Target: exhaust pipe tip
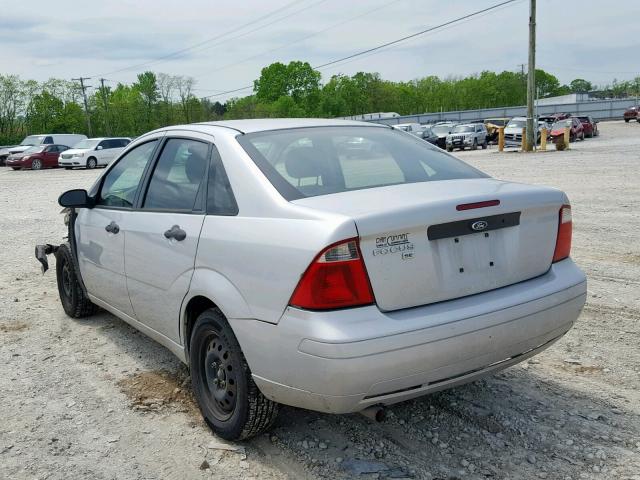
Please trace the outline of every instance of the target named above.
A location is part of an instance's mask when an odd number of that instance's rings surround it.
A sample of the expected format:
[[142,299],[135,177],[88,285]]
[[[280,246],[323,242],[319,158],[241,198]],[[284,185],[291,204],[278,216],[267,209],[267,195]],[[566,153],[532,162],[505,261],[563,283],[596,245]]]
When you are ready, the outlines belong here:
[[361,411],[359,413],[366,417],[371,419],[379,423],[380,423],[386,420],[386,410],[384,406],[380,405],[375,405],[368,407]]

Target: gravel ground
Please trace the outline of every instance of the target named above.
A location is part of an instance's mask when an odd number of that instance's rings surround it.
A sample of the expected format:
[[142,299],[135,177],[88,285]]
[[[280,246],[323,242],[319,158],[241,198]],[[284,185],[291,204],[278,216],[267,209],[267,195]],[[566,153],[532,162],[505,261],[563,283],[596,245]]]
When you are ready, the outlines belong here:
[[60,241],[65,231],[55,198],[65,189],[90,186],[98,171],[65,171],[17,172],[0,168],[0,225],[6,236],[0,258],[0,402],[3,411],[0,427],[0,479],[26,479],[287,478],[554,479],[640,479],[640,213],[640,124],[600,123],[601,137],[573,144],[571,151],[534,154],[498,153],[494,150],[460,153],[460,157],[498,178],[562,187],[572,200],[574,221],[574,258],[589,276],[588,302],[575,328],[545,353],[482,381],[391,407],[388,421],[378,425],[359,415],[331,416],[284,407],[273,431],[236,447],[220,443],[203,424],[191,397],[186,369],[170,353],[107,312],[82,321],[66,318],[58,301],[54,271],[42,276],[33,255],[33,244]]

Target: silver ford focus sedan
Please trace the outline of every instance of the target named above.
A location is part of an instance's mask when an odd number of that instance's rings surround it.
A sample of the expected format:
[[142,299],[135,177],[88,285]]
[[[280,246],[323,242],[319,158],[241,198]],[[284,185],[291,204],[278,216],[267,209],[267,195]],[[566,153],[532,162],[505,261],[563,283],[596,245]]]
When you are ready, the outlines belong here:
[[577,319],[586,299],[586,277],[569,257],[572,231],[571,210],[566,194],[555,189],[496,180],[412,135],[381,125],[333,120],[283,119],[215,122],[162,128],[137,138],[102,174],[90,190],[70,190],[58,200],[67,209],[68,243],[37,245],[36,256],[47,270],[47,254],[55,254],[59,295],[65,312],[72,317],[88,316],[101,306],[170,349],[190,367],[193,390],[205,420],[218,435],[231,440],[254,436],[272,425],[280,403],[328,413],[364,412],[380,418],[384,406],[468,382],[536,355],[564,335]]

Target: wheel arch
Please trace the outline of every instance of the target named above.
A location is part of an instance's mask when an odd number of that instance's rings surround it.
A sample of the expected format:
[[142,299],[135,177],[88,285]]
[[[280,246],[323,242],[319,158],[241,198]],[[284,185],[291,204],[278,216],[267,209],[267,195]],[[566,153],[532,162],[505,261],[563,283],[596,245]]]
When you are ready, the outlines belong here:
[[190,288],[183,301],[180,318],[180,335],[188,359],[191,333],[197,317],[204,311],[210,308],[218,308],[227,319],[233,319],[252,318],[251,311],[243,296],[235,286],[225,277],[219,273],[209,269],[196,269],[192,278]]

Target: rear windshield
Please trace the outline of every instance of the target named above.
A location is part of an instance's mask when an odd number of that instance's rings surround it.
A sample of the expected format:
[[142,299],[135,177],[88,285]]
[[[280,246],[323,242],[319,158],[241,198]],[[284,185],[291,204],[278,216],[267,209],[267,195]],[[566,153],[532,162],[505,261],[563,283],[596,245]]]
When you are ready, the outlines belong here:
[[288,200],[383,186],[411,183],[454,179],[485,178],[486,175],[463,162],[433,147],[422,139],[391,129],[376,127],[316,127],[262,132],[237,136],[238,141],[260,169],[284,198]]

